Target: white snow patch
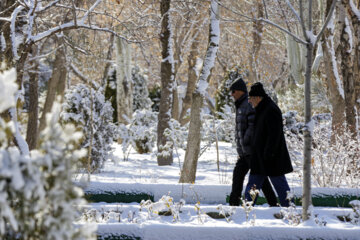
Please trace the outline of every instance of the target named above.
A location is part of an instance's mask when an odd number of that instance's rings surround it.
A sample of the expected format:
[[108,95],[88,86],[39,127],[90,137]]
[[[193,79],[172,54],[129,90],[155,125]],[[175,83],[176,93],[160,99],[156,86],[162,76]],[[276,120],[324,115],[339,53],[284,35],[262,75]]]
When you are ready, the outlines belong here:
[[345,32],[348,34],[349,40],[348,40],[350,45],[349,50],[348,48],[347,53],[351,53],[353,46],[353,41],[352,34],[349,21],[347,17],[345,17]]
[[0,74],[0,112],[2,112],[11,107],[14,107],[16,102],[15,101],[15,95],[17,91],[18,87],[16,83],[15,84],[16,78],[16,72],[15,68],[13,68]]
[[352,11],[353,11],[353,12],[357,17],[360,22],[360,10],[356,8],[355,4],[354,4],[353,0],[350,0],[349,3],[350,6]]
[[316,41],[316,37],[313,33],[312,31],[306,31],[306,34],[310,40],[310,41],[314,47]]
[[0,36],[1,47],[1,51],[4,52],[6,48],[6,43],[5,38],[2,32]]

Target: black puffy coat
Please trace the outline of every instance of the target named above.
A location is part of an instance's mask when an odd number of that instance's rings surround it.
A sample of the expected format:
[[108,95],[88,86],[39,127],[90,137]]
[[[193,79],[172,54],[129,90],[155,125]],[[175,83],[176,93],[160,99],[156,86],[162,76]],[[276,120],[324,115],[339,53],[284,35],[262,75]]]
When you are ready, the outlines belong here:
[[283,130],[282,115],[281,111],[277,105],[272,101],[270,97],[265,96],[256,108],[254,133],[252,141],[251,173],[252,174],[271,176],[279,176],[293,171],[293,169],[286,144]]
[[236,109],[236,129],[235,136],[237,147],[238,156],[242,157],[247,156],[251,154],[251,139],[253,135],[254,127],[255,115],[255,111],[252,107],[248,102],[248,94],[246,93],[238,99],[235,103]]

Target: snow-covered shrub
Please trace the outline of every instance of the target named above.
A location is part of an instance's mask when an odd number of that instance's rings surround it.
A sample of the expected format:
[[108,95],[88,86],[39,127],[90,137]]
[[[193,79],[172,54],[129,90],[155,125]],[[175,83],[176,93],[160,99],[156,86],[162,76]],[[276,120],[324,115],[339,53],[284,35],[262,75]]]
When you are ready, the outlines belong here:
[[[332,141],[331,137],[332,133],[331,124],[331,116],[328,114],[317,114],[312,119],[314,125],[312,145],[312,176],[317,185],[323,187],[339,187],[343,186],[352,187],[358,187],[360,180],[360,175],[359,171],[360,167],[360,143],[358,139],[354,139],[346,126],[343,127],[344,131],[342,135],[336,135]],[[303,143],[304,145],[302,130],[304,123],[294,123],[288,126],[285,125],[285,133],[290,155],[297,168],[302,168],[303,150]],[[303,174],[300,170],[298,174]]]
[[[294,88],[289,88],[284,92],[278,95],[278,104],[280,108],[283,112],[287,112],[291,110],[297,111],[300,116],[304,116],[304,84],[299,84]],[[327,96],[326,90],[320,79],[314,77],[311,86],[312,110],[314,114],[324,113],[325,112],[330,112],[331,106]]]
[[360,143],[358,139],[352,138],[352,133],[348,128],[344,127],[344,131],[342,135],[336,135],[334,141],[331,140],[331,123],[323,124],[314,129],[313,137],[314,141],[312,168],[313,177],[317,184],[322,187],[341,187],[345,186],[350,187],[358,187],[360,180]]
[[161,87],[158,85],[153,85],[153,86],[149,88],[149,98],[150,98],[152,102],[152,106],[151,107],[154,112],[159,112],[160,101],[161,97]]
[[89,156],[82,158],[81,162],[82,167],[86,168],[88,172],[93,172],[99,170],[107,159],[111,156],[113,149],[112,145],[113,139],[117,137],[117,129],[112,120],[113,109],[110,102],[106,101],[102,92],[102,89],[95,90],[83,84],[78,84],[68,90],[65,95],[65,100],[63,106],[63,112],[61,113],[61,117],[64,122],[69,122],[74,123],[76,127],[84,133],[84,138],[82,142],[81,147],[91,150],[89,163]]
[[86,149],[80,148],[80,142],[83,134],[76,130],[75,126],[71,124],[64,124],[62,127],[59,123],[60,113],[60,104],[55,104],[52,115],[48,115],[47,126],[40,135],[40,148],[31,153],[32,157],[40,164],[41,179],[45,192],[45,200],[38,203],[41,207],[32,220],[34,223],[37,218],[38,229],[43,236],[38,239],[83,239],[94,238],[94,229],[74,227],[74,221],[80,216],[80,212],[77,206],[87,203],[83,198],[83,190],[75,186],[72,181],[72,175],[75,171],[77,161],[87,155]]
[[360,224],[360,201],[358,200],[354,200],[348,203],[352,206],[353,211],[349,216],[350,222],[354,224]]
[[[294,226],[299,225],[302,221],[302,217],[301,213],[299,213],[294,202],[293,203],[294,195],[294,194],[288,191],[287,194],[287,198],[286,198],[289,202],[289,207],[281,207],[280,213],[278,218],[281,218],[289,224]],[[276,213],[275,216],[276,217],[277,217]]]
[[[217,141],[223,141],[232,143],[235,148],[235,114],[232,109],[232,108],[227,105],[225,105],[222,112],[216,112],[216,116],[211,114],[207,114],[202,112],[201,116],[203,124],[201,131],[201,135],[202,143],[206,143],[201,151],[201,153]],[[219,115],[221,117],[215,117]]]
[[151,152],[154,146],[156,140],[157,134],[157,113],[147,109],[143,109],[141,110],[137,110],[133,113],[132,120],[128,119],[129,123],[128,125],[120,124],[118,130],[119,136],[122,140],[122,149],[125,157],[128,149],[131,146],[135,148],[137,152],[141,153],[146,153]]
[[[81,136],[72,125],[59,126],[60,106],[55,104],[53,113],[48,118],[48,126],[40,135],[41,144],[39,149],[31,152],[31,157],[22,155],[17,147],[9,147],[7,140],[13,138],[13,122],[6,122],[0,117],[0,239],[89,239],[94,238],[93,234],[94,230],[77,227],[73,223],[77,217],[77,213],[75,205],[84,203],[82,190],[74,186],[71,180],[73,163],[83,155],[83,151],[76,150],[78,140]],[[5,95],[9,100],[14,99],[13,92],[10,87]],[[0,86],[5,81],[13,83],[15,79],[3,79],[0,74]],[[11,101],[1,107],[6,109],[13,105]]]
[[140,69],[139,67],[135,66],[132,70],[133,90],[133,111],[135,111],[139,109],[148,109],[151,107],[152,103],[151,99],[149,98],[149,94],[147,86],[147,78],[143,75],[141,74]]
[[158,202],[153,202],[150,200],[142,200],[140,203],[140,211],[142,211],[142,209],[146,209],[148,214],[148,219],[151,219],[154,215],[169,215],[173,216],[173,222],[176,222],[180,220],[179,216],[181,211],[182,206],[186,205],[185,204],[185,200],[182,199],[177,203],[174,202],[172,197],[168,194],[161,197]]

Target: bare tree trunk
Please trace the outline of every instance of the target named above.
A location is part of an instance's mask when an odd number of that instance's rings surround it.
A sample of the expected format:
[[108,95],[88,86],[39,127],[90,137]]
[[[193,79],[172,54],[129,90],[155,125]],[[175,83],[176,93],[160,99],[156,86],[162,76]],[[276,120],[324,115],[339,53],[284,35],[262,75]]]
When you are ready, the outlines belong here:
[[[353,28],[354,32],[353,37],[354,53],[353,72],[355,97],[355,101],[357,112],[357,121],[356,126],[358,126],[359,128],[360,122],[359,123],[360,119],[359,120],[360,112],[360,59],[360,20],[354,11],[358,10],[359,12],[360,4],[360,0],[357,0],[357,4],[353,1],[354,6],[350,7],[350,4],[347,4],[348,8],[348,11],[350,15]],[[356,129],[358,133],[360,129]]]
[[311,205],[311,151],[312,133],[310,127],[312,114],[311,113],[311,74],[313,45],[309,42],[307,46],[307,56],[306,54],[307,62],[305,76],[305,122],[307,126],[304,131],[304,149],[303,178],[303,189],[302,204],[303,210],[302,217],[305,221],[309,218],[308,213],[309,206]]
[[133,86],[131,76],[131,64],[130,45],[124,39],[116,38],[116,48],[117,58],[116,56],[117,68],[116,76],[117,82],[117,105],[118,121],[119,123],[128,124],[127,118],[130,119],[132,118],[133,109]]
[[308,211],[311,204],[311,144],[312,140],[311,119],[312,115],[311,110],[311,73],[313,61],[313,49],[314,47],[309,35],[307,33],[306,29],[312,32],[312,15],[311,11],[312,7],[312,1],[309,1],[309,7],[308,22],[305,22],[303,16],[302,1],[300,1],[300,16],[302,21],[303,33],[307,43],[306,46],[307,51],[306,54],[306,60],[305,83],[305,121],[306,127],[304,130],[304,151],[303,174],[303,185],[302,208],[303,208],[302,215],[303,220],[309,220],[309,215]]
[[180,113],[178,112],[180,112],[179,105],[179,97],[178,93],[179,95],[177,88],[177,82],[176,80],[174,81],[173,94],[172,111],[172,118],[176,120],[179,120]]
[[[263,27],[263,23],[258,20],[253,22],[253,45],[250,53],[249,60],[249,78],[250,82],[257,82],[260,80],[258,74],[257,68],[257,64],[259,53],[261,47],[262,39]],[[264,7],[262,1],[258,0],[257,0],[255,4],[256,4],[257,12],[257,18],[263,18],[264,16]]]
[[158,118],[157,141],[158,153],[157,161],[159,166],[167,165],[171,165],[173,163],[172,150],[172,146],[168,148],[165,148],[166,144],[168,140],[164,133],[165,129],[169,128],[169,124],[171,117],[171,106],[173,102],[172,93],[173,95],[174,80],[174,65],[172,43],[171,25],[170,14],[170,8],[171,0],[161,0],[160,5],[160,9],[162,18],[160,39],[162,51],[161,74],[161,95]]
[[356,132],[356,127],[355,98],[355,82],[353,72],[353,58],[351,46],[352,45],[351,40],[352,36],[349,36],[349,32],[351,35],[350,25],[349,20],[347,16],[347,8],[348,0],[342,0],[340,7],[341,11],[340,12],[340,22],[343,22],[342,26],[340,38],[340,42],[339,46],[341,54],[341,71],[343,78],[344,89],[345,99],[345,103],[346,121],[350,130],[355,136]]
[[[28,143],[29,149],[30,150],[31,150],[35,149],[37,145],[38,121],[38,77],[39,79],[38,71],[38,67],[39,65],[37,60],[33,61],[34,68],[30,71],[29,76],[29,97],[28,120],[27,129],[26,142]],[[37,47],[35,46],[34,45],[32,53],[33,51],[32,57],[37,56]]]
[[199,78],[199,82],[194,92],[192,101],[190,122],[187,146],[184,163],[179,182],[184,183],[194,183],[196,178],[196,168],[198,160],[200,149],[200,130],[202,125],[200,115],[201,109],[202,107],[206,89],[211,76],[211,72],[214,67],[218,48],[220,35],[219,20],[219,12],[218,3],[216,0],[212,0],[211,3],[210,14],[209,37],[209,42],[202,70]]
[[111,34],[110,37],[109,43],[110,41],[110,43],[108,51],[106,60],[107,60],[104,70],[103,76],[101,84],[101,86],[105,87],[106,81],[106,80],[108,76],[109,69],[111,65],[112,54],[114,45],[114,34]]
[[196,178],[196,174],[198,157],[200,152],[200,130],[202,125],[201,121],[200,114],[204,99],[202,95],[198,92],[194,92],[192,97],[193,99],[191,109],[191,115],[187,145],[187,149],[185,155],[185,159],[181,173],[181,176],[179,182],[182,183],[194,183]]
[[[324,60],[326,79],[326,83],[328,91],[328,97],[330,102],[332,106],[332,139],[334,139],[336,135],[342,134],[343,130],[342,126],[345,120],[345,115],[344,108],[345,110],[344,92],[340,77],[337,70],[338,68],[335,56],[334,35],[334,25],[330,24],[325,30],[322,39],[322,45],[324,56]],[[327,0],[326,5],[326,12],[325,17],[329,13],[332,2],[332,0]]]
[[184,99],[183,100],[182,108],[180,116],[180,121],[181,125],[185,125],[190,120],[189,118],[185,118],[185,116],[192,103],[192,95],[194,92],[198,75],[196,69],[199,53],[199,52],[200,35],[198,31],[194,40],[192,43],[190,52],[188,58],[188,80],[186,94]]
[[38,135],[46,126],[46,114],[50,112],[57,95],[63,96],[64,91],[66,82],[66,77],[67,73],[66,62],[65,50],[63,44],[63,40],[59,38],[59,43],[60,47],[57,49],[56,54],[52,75],[48,83],[47,90],[47,94],[40,121]]

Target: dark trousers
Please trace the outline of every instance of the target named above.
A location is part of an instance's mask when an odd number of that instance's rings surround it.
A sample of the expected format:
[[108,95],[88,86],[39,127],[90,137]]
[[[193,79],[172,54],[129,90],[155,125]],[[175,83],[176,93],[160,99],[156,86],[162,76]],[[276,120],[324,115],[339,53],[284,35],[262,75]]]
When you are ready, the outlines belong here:
[[[250,159],[247,159],[243,157],[244,158],[239,158],[235,166],[233,173],[233,177],[232,190],[230,195],[229,204],[229,205],[234,206],[239,206],[240,204],[240,200],[243,188],[244,180],[244,179],[250,168],[249,167],[248,160]],[[270,206],[277,206],[277,200],[276,196],[268,179],[266,178],[263,182],[262,186],[262,190],[267,201]]]
[[[274,187],[279,197],[280,202],[281,206],[286,207],[290,206],[289,205],[289,201],[285,198],[287,197],[287,192],[291,190],[290,189],[287,181],[285,175],[280,175],[282,176],[269,176],[270,180]],[[251,197],[249,193],[250,189],[255,185],[256,185],[256,189],[261,189],[265,187],[265,182],[268,182],[268,176],[250,174],[248,183],[246,187],[245,196],[245,197],[247,201],[252,201]]]

